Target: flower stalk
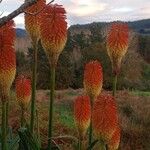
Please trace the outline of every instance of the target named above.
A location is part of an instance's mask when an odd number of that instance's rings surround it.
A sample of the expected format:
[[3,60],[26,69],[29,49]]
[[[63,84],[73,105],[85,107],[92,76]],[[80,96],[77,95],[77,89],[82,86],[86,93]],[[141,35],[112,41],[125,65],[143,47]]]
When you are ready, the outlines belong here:
[[117,79],[118,77],[116,73],[113,77],[113,91],[112,95],[115,96],[116,95],[117,85]]
[[87,96],[79,96],[75,99],[74,108],[74,119],[78,132],[79,137],[78,138],[78,148],[79,150],[82,149],[82,141],[88,128],[89,128],[90,123],[91,111],[90,98]]
[[50,86],[50,94],[49,109],[49,121],[48,136],[48,150],[51,150],[52,148],[52,138],[53,132],[52,134],[53,122],[53,113],[54,105],[53,107],[54,103],[54,99],[55,87],[55,67],[52,67],[51,70]]
[[40,27],[40,35],[41,43],[44,49],[49,61],[50,65],[51,72],[50,83],[50,92],[49,111],[49,115],[48,134],[48,150],[51,150],[52,148],[53,122],[54,97],[55,89],[55,72],[59,56],[62,51],[63,50],[67,40],[67,30],[66,13],[65,9],[60,5],[54,4],[55,5],[51,5],[53,4],[46,6],[42,13],[41,13],[39,21]]
[[2,138],[1,149],[3,150],[7,150],[7,140],[8,122],[8,108],[9,98],[10,88],[15,77],[16,71],[16,58],[14,46],[15,34],[14,23],[11,19],[11,21],[7,22],[4,26],[0,27],[0,93],[1,91],[0,96],[2,103],[2,123],[1,121],[2,127],[1,126],[2,134]]
[[21,122],[21,127],[24,127],[25,125],[25,112],[24,108],[21,108],[21,120],[20,118]]
[[92,136],[93,132],[92,134],[93,130],[92,127],[92,116],[93,108],[93,104],[95,100],[100,93],[102,89],[103,78],[103,74],[101,64],[97,61],[90,61],[90,62],[86,64],[84,71],[84,80],[83,85],[84,83],[84,88],[87,94],[90,98],[91,112],[90,124],[89,131],[89,147],[91,147],[93,135]]
[[117,80],[117,76],[118,76],[120,72],[121,64],[123,58],[127,52],[128,47],[129,43],[129,29],[127,24],[126,23],[122,23],[116,22],[117,23],[112,23],[110,27],[108,32],[106,41],[107,49],[108,57],[109,55],[112,64],[113,80],[113,90],[112,95],[115,96],[116,92]]
[[[35,4],[25,10],[26,11],[25,16],[25,27],[27,31],[30,36],[32,41],[33,51],[33,60],[32,77],[32,90],[31,111],[30,126],[30,130],[33,135],[34,132],[35,120],[36,100],[36,82],[37,62],[37,53],[38,49],[39,33],[39,17],[41,12],[38,13],[38,11],[45,7],[45,0],[38,0]],[[25,0],[26,3],[27,0]]]
[[79,138],[79,148],[77,149],[82,150],[82,138]]
[[25,125],[25,112],[27,108],[31,98],[31,81],[24,76],[25,75],[21,75],[17,77],[16,82],[16,96],[19,106],[20,104],[21,112],[20,119],[21,127],[24,127]]
[[6,106],[6,127],[8,131],[8,121],[9,109],[9,103],[10,101],[8,99]]
[[35,117],[35,113],[36,105],[35,107],[36,95],[36,84],[37,76],[36,78],[37,66],[37,57],[38,45],[36,41],[34,44],[33,42],[33,50],[34,48],[33,53],[33,62],[34,60],[33,64],[32,77],[32,89],[31,104],[31,115],[30,126],[30,130],[33,135],[34,129]]
[[4,100],[2,100],[2,128],[1,126],[2,132],[2,144],[1,142],[2,147],[1,145],[2,150],[7,150],[7,132],[6,119],[7,118],[6,115],[6,110],[7,102]]

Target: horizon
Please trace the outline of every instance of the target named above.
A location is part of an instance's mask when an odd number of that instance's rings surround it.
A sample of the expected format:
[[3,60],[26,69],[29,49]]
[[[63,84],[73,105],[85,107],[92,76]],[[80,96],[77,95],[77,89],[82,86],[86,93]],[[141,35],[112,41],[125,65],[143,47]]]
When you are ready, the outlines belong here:
[[[147,19],[142,19],[130,21],[123,21],[119,20],[109,21],[99,21],[95,22],[97,21],[93,22],[86,23],[84,24],[85,23],[81,24],[83,23],[79,24],[73,24],[68,27],[68,28],[72,26],[81,25],[86,25],[94,23],[111,23],[116,21],[123,22],[127,22],[127,23],[131,22],[135,22],[147,20],[150,20],[150,18],[145,18]],[[23,27],[19,27],[15,26],[16,29],[19,29],[26,30],[25,27],[21,28]]]
[[[146,19],[150,19],[150,1],[148,0],[131,0],[133,1],[127,0],[117,0],[117,4],[115,0],[100,0],[102,1],[96,0],[55,0],[52,4],[56,3],[64,6],[67,12],[67,17],[68,27],[72,25],[81,24],[88,24],[94,22],[110,22],[119,20],[122,21],[136,21]],[[4,13],[0,16],[5,16],[7,15],[16,9],[22,4],[23,4],[24,0],[18,0],[20,1],[14,0],[3,0],[0,4],[0,13]],[[20,28],[24,29],[24,16],[25,15],[21,14],[14,19],[16,24],[16,28]]]

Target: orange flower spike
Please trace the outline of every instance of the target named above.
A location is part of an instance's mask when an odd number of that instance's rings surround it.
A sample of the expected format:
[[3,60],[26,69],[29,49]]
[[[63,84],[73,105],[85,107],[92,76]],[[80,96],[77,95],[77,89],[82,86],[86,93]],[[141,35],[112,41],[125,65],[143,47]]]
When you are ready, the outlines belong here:
[[94,132],[97,137],[98,138],[103,139],[101,140],[107,141],[111,139],[116,129],[118,122],[117,109],[114,98],[112,96],[108,95],[100,95],[96,100],[93,107],[93,112],[92,116],[93,128]]
[[26,9],[27,14],[26,12],[25,15],[25,27],[31,38],[34,43],[38,41],[37,40],[39,39],[39,22],[38,22],[41,11],[39,14],[38,12],[44,8],[46,4],[46,1],[44,0],[38,0],[37,3]]
[[108,150],[117,150],[119,146],[120,140],[120,129],[121,128],[117,127],[111,139],[109,140],[108,145]]
[[126,53],[128,48],[129,38],[129,29],[127,24],[125,23],[113,23],[110,28],[108,32],[107,39],[107,51],[112,63],[113,71],[114,74],[118,74],[120,71],[121,61],[123,57]]
[[89,126],[90,122],[91,112],[90,100],[88,96],[80,96],[75,99],[74,108],[74,118],[76,125],[77,126],[80,138],[82,138],[84,135],[86,131]]
[[87,63],[85,67],[84,74],[84,86],[85,90],[90,97],[95,99],[99,94],[101,92],[103,79],[103,74],[101,64],[97,61],[92,61],[88,63]]
[[64,48],[65,45],[67,40],[67,27],[66,16],[66,12],[64,8],[60,5],[54,4],[55,5],[51,5],[53,4],[46,6],[46,10],[45,8],[42,14],[41,12],[40,19],[40,35],[42,46],[43,46],[50,61],[51,65],[56,66],[58,58],[60,54]]
[[9,91],[13,81],[15,77],[16,71],[16,58],[14,46],[15,35],[16,35],[14,27],[14,23],[13,21],[9,21],[7,24],[1,27],[0,28],[0,85],[2,86],[0,86],[3,96],[8,96]]
[[22,75],[18,77],[17,76],[16,83],[16,96],[18,103],[19,101],[20,106],[24,108],[25,109],[28,105],[30,101],[31,97],[31,81],[24,76]]

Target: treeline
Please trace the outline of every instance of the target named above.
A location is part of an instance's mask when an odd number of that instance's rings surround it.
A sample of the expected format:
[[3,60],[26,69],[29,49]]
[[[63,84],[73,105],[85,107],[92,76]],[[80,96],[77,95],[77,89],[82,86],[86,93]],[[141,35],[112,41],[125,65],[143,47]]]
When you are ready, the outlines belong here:
[[[68,36],[68,40],[65,48],[59,59],[57,70],[57,75],[56,79],[57,85],[57,89],[62,89],[71,87],[75,89],[83,87],[83,70],[85,63],[91,60],[95,60],[96,59],[100,61],[104,69],[104,89],[111,89],[112,82],[111,75],[111,64],[106,52],[105,39],[106,29],[103,24],[95,24],[89,28],[78,28],[80,27],[75,28],[74,26],[69,29]],[[121,74],[119,77],[119,82],[118,89],[128,88],[132,89],[143,90],[150,90],[150,65],[148,64],[150,59],[150,48],[148,45],[150,41],[150,36],[146,35],[136,34],[135,32],[131,32],[131,37],[130,35],[131,40],[128,52],[126,56],[123,61]],[[47,58],[39,41],[38,60],[37,87],[39,89],[46,89],[50,86],[49,84],[50,71]],[[26,55],[22,52],[17,52],[17,61],[18,73],[25,72],[29,77],[31,73],[33,57],[32,58],[33,48],[28,48],[28,54]]]

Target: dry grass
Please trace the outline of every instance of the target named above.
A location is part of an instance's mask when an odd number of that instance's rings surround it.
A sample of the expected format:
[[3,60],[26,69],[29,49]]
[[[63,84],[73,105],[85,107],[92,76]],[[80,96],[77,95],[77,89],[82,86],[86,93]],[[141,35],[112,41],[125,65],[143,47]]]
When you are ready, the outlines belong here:
[[[122,128],[122,134],[120,148],[122,150],[149,150],[150,146],[150,134],[149,136],[150,130],[150,96],[141,96],[137,94],[135,96],[132,92],[124,91],[119,91],[116,97],[116,100],[118,108],[121,128]],[[73,117],[73,103],[76,96],[83,94],[82,89],[76,90],[68,89],[70,90],[57,91],[56,94],[55,108],[54,129],[53,133],[55,133],[54,137],[66,135],[69,135],[77,137],[77,132],[75,128]],[[48,113],[48,106],[49,92],[47,91],[39,90],[37,96],[37,107],[39,116],[39,120],[41,135],[42,142],[45,147],[47,139]],[[13,93],[11,96],[11,101],[9,117],[9,123],[12,127],[15,132],[19,127],[19,108],[15,100],[15,96]],[[60,146],[64,150],[73,150],[72,146],[73,142],[71,139],[65,138],[56,138],[55,140]],[[27,119],[29,122],[29,112],[27,112]],[[105,93],[110,94],[110,92],[102,91]]]

